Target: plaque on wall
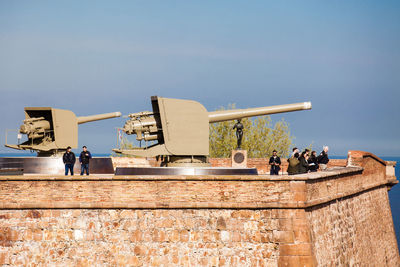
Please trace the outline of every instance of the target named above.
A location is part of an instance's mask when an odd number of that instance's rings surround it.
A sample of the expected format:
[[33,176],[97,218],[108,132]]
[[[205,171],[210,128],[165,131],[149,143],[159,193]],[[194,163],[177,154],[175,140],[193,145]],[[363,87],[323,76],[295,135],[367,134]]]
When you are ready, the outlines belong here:
[[232,150],[232,167],[248,168],[247,167],[247,150]]

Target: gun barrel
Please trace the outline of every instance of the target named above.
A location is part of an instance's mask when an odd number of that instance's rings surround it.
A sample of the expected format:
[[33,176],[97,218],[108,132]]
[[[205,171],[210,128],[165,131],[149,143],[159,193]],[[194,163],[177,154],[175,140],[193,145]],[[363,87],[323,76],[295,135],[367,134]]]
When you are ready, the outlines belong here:
[[89,116],[82,116],[77,118],[78,122],[78,124],[80,124],[94,121],[107,119],[112,118],[119,117],[121,116],[121,112],[111,112],[113,113],[108,113],[95,115]]
[[230,120],[241,119],[243,118],[257,116],[273,114],[296,111],[304,110],[308,110],[312,108],[311,102],[301,102],[303,103],[298,103],[282,105],[278,105],[265,107],[256,108],[242,109],[227,110],[221,111],[209,112],[209,123],[213,123],[218,122]]

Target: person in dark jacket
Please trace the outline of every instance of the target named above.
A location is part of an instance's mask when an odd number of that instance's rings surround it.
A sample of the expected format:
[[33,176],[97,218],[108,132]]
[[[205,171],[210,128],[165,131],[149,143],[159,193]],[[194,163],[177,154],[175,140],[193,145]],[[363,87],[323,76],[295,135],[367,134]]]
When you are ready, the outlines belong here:
[[315,172],[317,171],[319,167],[316,154],[316,151],[312,151],[311,154],[311,155],[308,160],[309,166],[310,173],[311,172]]
[[293,175],[298,174],[299,170],[298,168],[299,166],[299,162],[298,157],[299,159],[299,153],[296,152],[292,157],[288,159],[288,163],[289,163],[287,171],[289,175]]
[[270,170],[270,175],[279,175],[279,173],[281,162],[280,157],[277,156],[277,151],[275,150],[273,150],[273,156],[270,157],[269,163],[271,167]]
[[292,158],[294,158],[294,156],[296,153],[299,154],[299,149],[296,147],[295,146],[292,150],[292,152],[290,158],[287,159],[288,164],[290,162],[288,161]]
[[329,161],[328,154],[329,147],[324,145],[323,150],[317,158],[320,168],[323,171],[327,169],[327,165]]
[[88,151],[86,146],[83,146],[83,151],[80,153],[79,160],[81,164],[81,174],[79,175],[83,175],[85,170],[86,170],[86,175],[89,175],[89,162],[92,157],[90,152]]
[[299,158],[299,172],[300,174],[305,173],[309,172],[308,171],[308,160],[307,162],[308,156],[308,152],[306,151],[304,151]]
[[74,175],[73,171],[74,165],[76,161],[76,159],[75,154],[71,151],[71,147],[69,146],[68,145],[67,150],[63,155],[63,161],[65,165],[65,174],[67,177],[68,173],[68,169],[70,171],[71,175]]

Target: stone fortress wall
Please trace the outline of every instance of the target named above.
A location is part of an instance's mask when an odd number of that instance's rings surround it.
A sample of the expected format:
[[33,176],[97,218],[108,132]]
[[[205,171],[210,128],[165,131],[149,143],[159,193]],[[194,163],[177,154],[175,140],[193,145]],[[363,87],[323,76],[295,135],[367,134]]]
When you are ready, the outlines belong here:
[[[113,176],[98,175],[86,177],[74,176],[0,176],[0,265],[9,266],[230,266],[400,266],[399,255],[388,198],[387,190],[397,183],[393,162],[386,162],[369,153],[351,150],[347,161],[340,161],[337,166],[329,171],[291,176],[284,175],[276,176],[263,175],[253,176]],[[256,164],[249,159],[248,165]]]

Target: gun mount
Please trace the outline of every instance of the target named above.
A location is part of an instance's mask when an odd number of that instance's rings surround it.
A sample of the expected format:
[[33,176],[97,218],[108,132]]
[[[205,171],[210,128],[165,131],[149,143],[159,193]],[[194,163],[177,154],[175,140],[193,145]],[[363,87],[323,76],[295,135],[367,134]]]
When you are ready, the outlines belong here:
[[67,147],[77,148],[78,142],[78,124],[118,117],[120,117],[121,113],[117,112],[95,115],[91,116],[77,117],[72,111],[52,108],[50,107],[27,107],[24,109],[25,113],[25,119],[19,129],[19,133],[27,135],[28,140],[21,144],[10,145],[6,142],[5,146],[11,148],[21,150],[36,150],[39,156],[47,156],[56,155],[65,151]]
[[157,141],[157,143],[152,145],[141,148],[127,149],[113,149],[113,152],[144,157],[162,156],[164,166],[210,166],[207,162],[207,157],[209,154],[209,124],[212,123],[249,117],[295,111],[311,109],[311,102],[256,108],[208,112],[203,105],[195,101],[187,100],[165,98],[154,96],[151,99],[153,112],[142,112],[129,115],[130,119],[126,121],[123,130],[127,135],[136,134],[137,141]]

